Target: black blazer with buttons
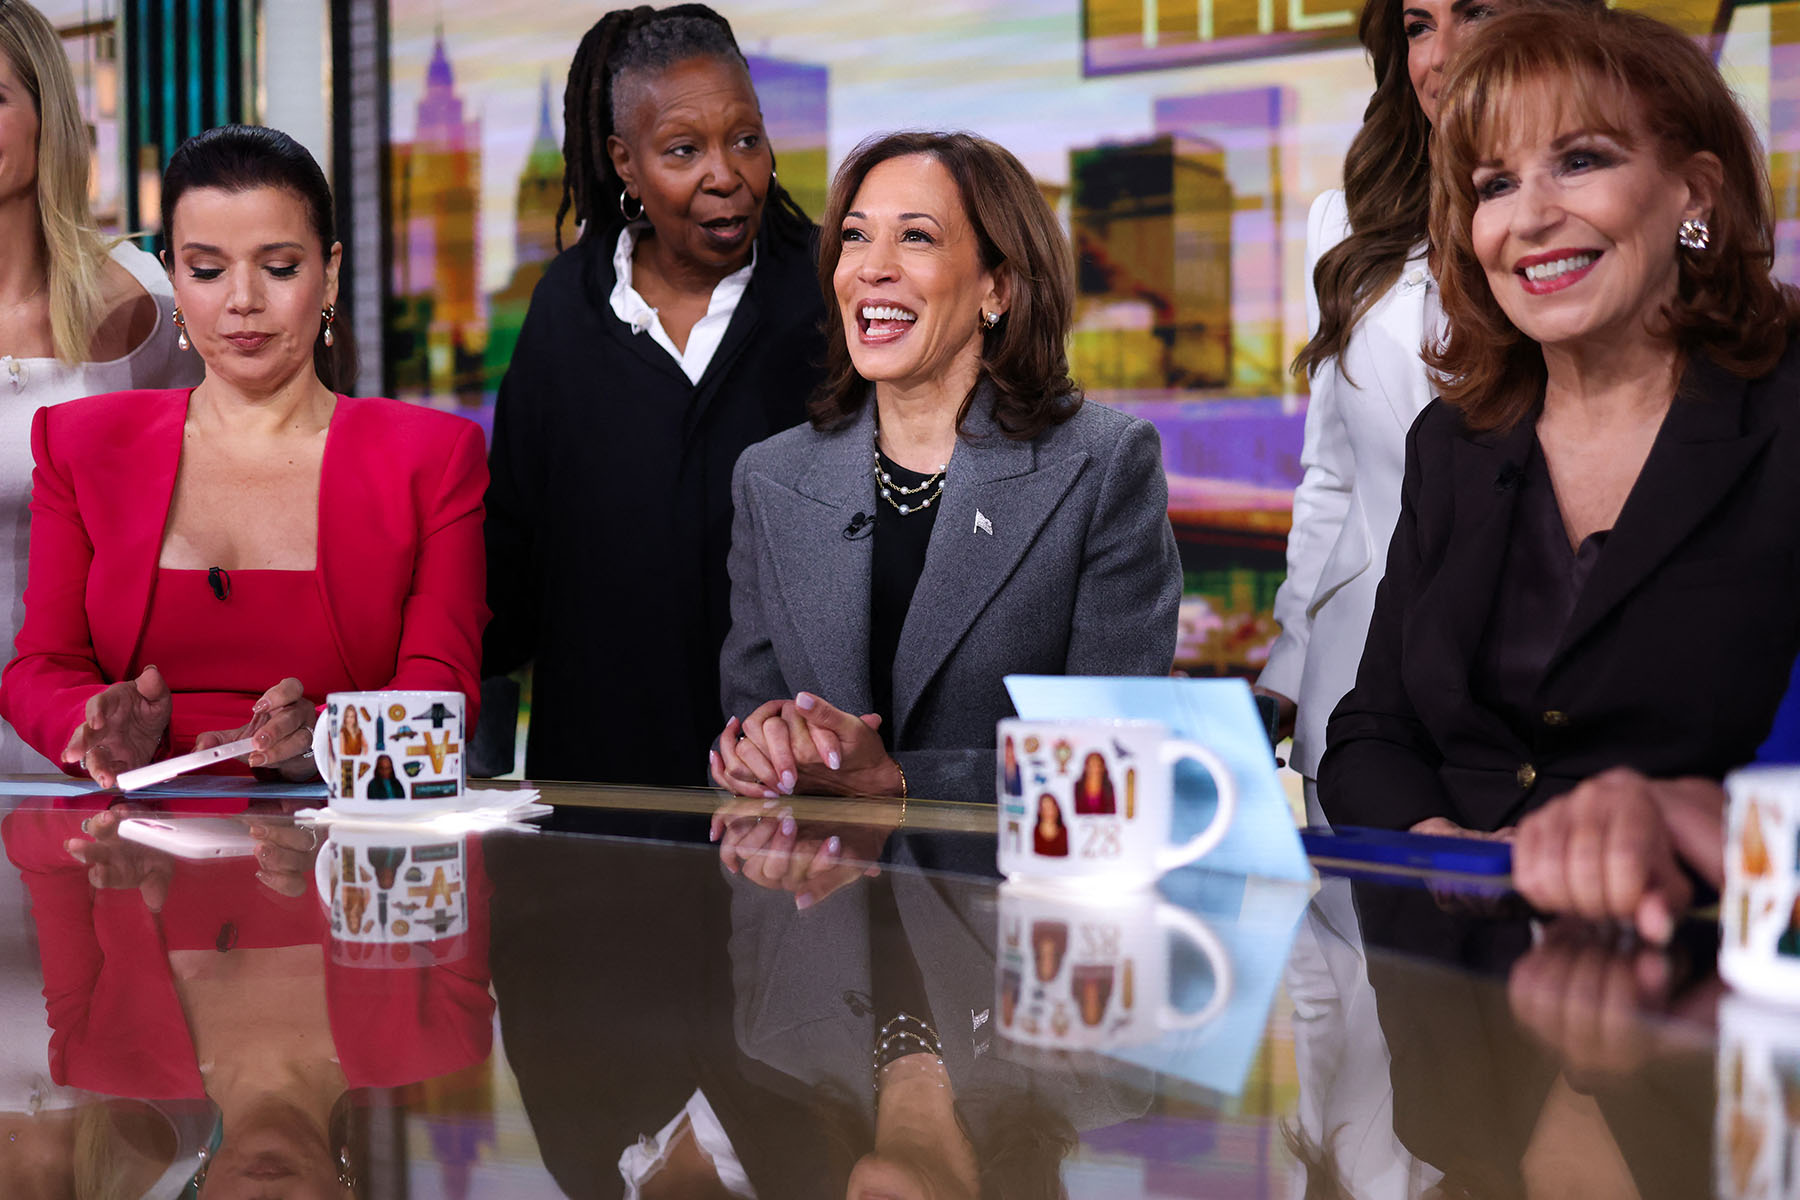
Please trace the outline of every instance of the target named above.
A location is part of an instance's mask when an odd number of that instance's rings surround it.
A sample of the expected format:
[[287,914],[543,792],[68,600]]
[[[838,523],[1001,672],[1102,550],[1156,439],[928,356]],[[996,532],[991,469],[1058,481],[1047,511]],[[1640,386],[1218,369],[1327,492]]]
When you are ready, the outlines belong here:
[[1654,777],[1721,776],[1754,756],[1784,695],[1800,637],[1800,338],[1767,376],[1745,382],[1696,355],[1540,682],[1533,729],[1518,731],[1473,697],[1470,681],[1513,525],[1518,475],[1535,437],[1531,418],[1505,432],[1473,433],[1456,410],[1434,400],[1409,432],[1401,510],[1356,682],[1332,715],[1318,781],[1321,804],[1333,824],[1403,828],[1435,815],[1473,829],[1497,830],[1603,769],[1627,765]]

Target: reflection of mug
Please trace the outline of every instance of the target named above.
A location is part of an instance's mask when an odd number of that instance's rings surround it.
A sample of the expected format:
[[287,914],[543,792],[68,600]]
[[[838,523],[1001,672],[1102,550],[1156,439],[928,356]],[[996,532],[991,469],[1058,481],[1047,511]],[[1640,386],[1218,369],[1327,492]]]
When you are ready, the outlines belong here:
[[[1196,1028],[1215,1019],[1229,1001],[1233,983],[1230,960],[1221,943],[1199,918],[1143,889],[1106,900],[1059,898],[1007,884],[1000,889],[995,1008],[1002,1036],[1016,1043],[1059,1050],[1100,1050],[1150,1042],[1165,1032]],[[1181,1007],[1171,1000],[1171,985],[1177,983],[1191,1002]],[[1175,954],[1182,942],[1199,951],[1198,956]]]
[[463,841],[393,829],[348,831],[334,828],[315,859],[315,877],[321,899],[329,913],[332,960],[347,965],[376,967],[429,965],[454,961],[463,957],[468,926],[467,855]]
[[438,811],[456,807],[467,788],[464,761],[464,696],[458,692],[390,691],[328,694],[323,718],[314,727],[314,755],[328,792],[330,806],[341,811],[385,814]]
[[[1115,886],[1122,881],[1147,883],[1165,871],[1193,862],[1214,848],[1226,833],[1236,809],[1236,788],[1227,767],[1215,754],[1196,743],[1169,738],[1166,728],[1157,722],[1104,720],[1036,721],[1013,718],[998,723],[999,867],[1011,879],[1101,880]],[[1217,796],[1216,811],[1205,829],[1179,846],[1168,845],[1174,810],[1174,765],[1185,758],[1196,761],[1211,775]]]
[[1725,855],[1726,881],[1720,907],[1721,927],[1720,972],[1737,989],[1785,1000],[1800,1000],[1800,864],[1796,864],[1796,840],[1800,835],[1800,769],[1789,767],[1748,767],[1732,773],[1725,782],[1730,798],[1727,821]]
[[1719,1007],[1720,1044],[1716,1059],[1717,1093],[1713,1142],[1714,1194],[1720,1200],[1749,1200],[1750,1196],[1775,1200],[1797,1194],[1793,1176],[1793,1140],[1800,1125],[1800,1032],[1789,1011],[1741,996],[1728,996]]

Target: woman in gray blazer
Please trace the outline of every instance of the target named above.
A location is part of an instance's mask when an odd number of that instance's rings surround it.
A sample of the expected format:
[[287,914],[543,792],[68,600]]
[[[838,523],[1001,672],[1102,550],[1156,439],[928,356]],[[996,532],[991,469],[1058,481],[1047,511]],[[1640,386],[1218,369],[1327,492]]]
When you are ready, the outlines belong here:
[[1034,179],[1006,149],[969,134],[897,133],[865,141],[837,173],[824,222],[819,276],[827,295],[827,380],[811,408],[811,422],[748,448],[736,464],[730,577],[733,625],[722,652],[722,694],[729,719],[710,762],[714,781],[738,795],[773,800],[791,792],[993,799],[996,721],[1013,713],[1002,679],[1010,673],[1161,675],[1171,670],[1181,578],[1156,430],[1146,422],[1083,401],[1067,370],[1065,347],[1073,305],[1072,255]]

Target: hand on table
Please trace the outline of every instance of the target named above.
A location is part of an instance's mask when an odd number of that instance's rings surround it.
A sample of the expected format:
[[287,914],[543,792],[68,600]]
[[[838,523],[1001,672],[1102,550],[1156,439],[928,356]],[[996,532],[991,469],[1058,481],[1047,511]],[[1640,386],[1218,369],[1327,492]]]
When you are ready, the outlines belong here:
[[1430,836],[1457,837],[1475,840],[1514,842],[1516,834],[1515,828],[1510,826],[1490,832],[1470,829],[1442,817],[1430,817],[1411,826],[1409,832]]
[[315,884],[314,864],[324,837],[316,826],[295,826],[287,812],[305,802],[296,801],[282,807],[288,811],[252,811],[241,815],[256,842],[257,880],[278,894],[292,899],[306,895]]
[[1723,788],[1709,780],[1652,780],[1630,769],[1617,768],[1591,778],[1522,820],[1514,850],[1514,883],[1520,893],[1541,912],[1569,913],[1592,920],[1616,920],[1632,923],[1644,938],[1665,944],[1692,898],[1693,888],[1682,868],[1684,862],[1717,887],[1723,877]]
[[792,700],[767,701],[740,724],[735,717],[728,722],[708,760],[713,779],[720,786],[740,796],[773,799],[793,793],[851,795],[902,795],[904,781],[897,763],[888,754],[877,732],[882,719],[876,714],[852,715],[811,694],[803,691]]
[[194,750],[203,750],[248,737],[255,738],[256,747],[245,759],[252,768],[268,768],[288,781],[303,781],[316,777],[317,769],[312,756],[312,734],[317,715],[315,707],[305,698],[303,684],[291,676],[268,690],[253,705],[251,722],[234,730],[202,732],[195,740]]
[[118,773],[150,763],[167,732],[172,710],[172,694],[156,666],[149,666],[134,680],[116,682],[88,699],[82,724],[76,727],[60,758],[65,763],[79,763],[102,788],[115,786]]
[[725,868],[762,887],[794,893],[796,907],[804,910],[856,879],[881,873],[877,861],[889,836],[899,825],[897,809],[892,823],[797,822],[790,809],[778,807],[775,801],[735,800],[714,813],[710,837],[720,843],[720,859]]

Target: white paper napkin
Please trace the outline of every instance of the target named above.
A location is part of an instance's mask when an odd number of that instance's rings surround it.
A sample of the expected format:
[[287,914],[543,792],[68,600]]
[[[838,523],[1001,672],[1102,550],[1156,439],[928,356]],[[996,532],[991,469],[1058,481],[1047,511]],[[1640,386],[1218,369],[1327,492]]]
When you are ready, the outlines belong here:
[[298,810],[294,815],[297,821],[339,827],[347,830],[370,829],[402,829],[456,835],[489,831],[545,816],[553,811],[551,806],[538,802],[539,792],[535,789],[489,789],[469,788],[462,798],[467,807],[451,811],[408,816],[377,816],[345,813],[328,807]]

